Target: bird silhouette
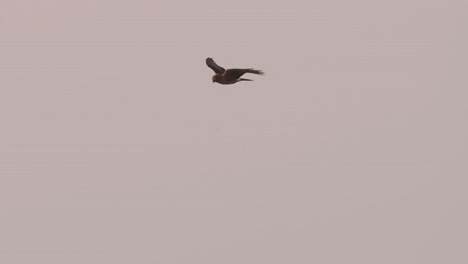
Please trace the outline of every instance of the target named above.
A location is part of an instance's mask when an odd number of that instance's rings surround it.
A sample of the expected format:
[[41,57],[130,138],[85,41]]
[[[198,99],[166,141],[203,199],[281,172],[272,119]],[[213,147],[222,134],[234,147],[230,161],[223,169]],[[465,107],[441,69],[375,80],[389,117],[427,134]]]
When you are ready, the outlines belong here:
[[252,81],[251,79],[239,78],[246,73],[250,73],[260,75],[265,75],[261,70],[257,70],[252,68],[242,69],[225,69],[214,62],[213,58],[207,58],[206,61],[207,66],[211,68],[215,73],[212,78],[213,83],[215,82],[226,85],[236,83],[240,81]]

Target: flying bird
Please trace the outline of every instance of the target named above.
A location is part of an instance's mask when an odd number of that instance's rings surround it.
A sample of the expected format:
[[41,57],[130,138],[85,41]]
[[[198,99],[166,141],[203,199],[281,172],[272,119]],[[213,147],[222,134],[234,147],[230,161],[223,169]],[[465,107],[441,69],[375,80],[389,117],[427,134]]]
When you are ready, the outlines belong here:
[[207,66],[209,67],[216,73],[212,78],[213,83],[215,82],[226,85],[228,84],[232,84],[236,83],[240,81],[252,81],[251,79],[239,78],[246,73],[250,73],[260,75],[264,75],[264,74],[261,70],[257,70],[252,68],[244,69],[227,69],[227,70],[220,66],[216,64],[212,58],[207,58],[206,61]]

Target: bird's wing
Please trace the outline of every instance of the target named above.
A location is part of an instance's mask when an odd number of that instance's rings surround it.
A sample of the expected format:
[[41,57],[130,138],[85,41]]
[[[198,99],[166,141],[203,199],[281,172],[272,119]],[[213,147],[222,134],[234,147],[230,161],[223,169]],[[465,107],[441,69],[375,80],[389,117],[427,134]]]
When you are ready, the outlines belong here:
[[211,68],[215,73],[219,74],[223,74],[225,71],[226,70],[222,67],[216,64],[212,58],[207,58],[206,61],[207,66]]
[[237,80],[239,78],[249,70],[245,69],[229,69],[224,72],[223,77],[229,80]]

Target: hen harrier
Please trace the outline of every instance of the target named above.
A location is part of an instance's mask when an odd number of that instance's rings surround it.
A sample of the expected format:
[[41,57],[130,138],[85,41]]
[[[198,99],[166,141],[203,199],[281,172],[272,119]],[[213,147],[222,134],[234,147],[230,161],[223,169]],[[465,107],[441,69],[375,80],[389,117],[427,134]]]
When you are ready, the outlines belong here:
[[216,73],[212,78],[213,83],[215,82],[226,85],[229,84],[233,84],[240,81],[252,81],[252,80],[243,78],[239,78],[244,74],[247,73],[251,73],[261,75],[265,74],[260,70],[257,70],[252,68],[244,69],[228,69],[226,70],[222,67],[216,64],[212,58],[207,58],[206,61],[207,66],[209,67]]

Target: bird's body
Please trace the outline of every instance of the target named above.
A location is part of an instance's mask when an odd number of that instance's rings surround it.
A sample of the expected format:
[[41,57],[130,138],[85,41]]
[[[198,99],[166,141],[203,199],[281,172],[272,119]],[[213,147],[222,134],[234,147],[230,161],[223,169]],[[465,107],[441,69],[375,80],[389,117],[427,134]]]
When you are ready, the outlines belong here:
[[215,82],[226,85],[236,83],[240,81],[252,81],[252,80],[243,78],[239,78],[246,73],[250,73],[259,75],[263,75],[264,74],[261,70],[251,69],[253,68],[243,69],[228,69],[226,70],[222,67],[216,64],[212,58],[207,58],[206,61],[207,66],[211,68],[216,74],[212,76],[212,81]]

